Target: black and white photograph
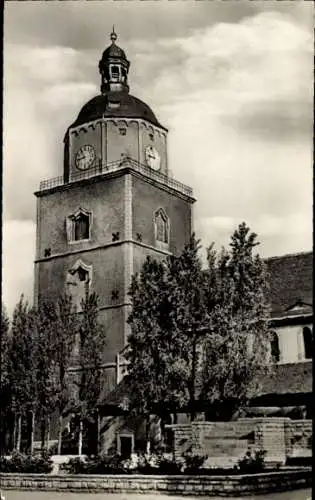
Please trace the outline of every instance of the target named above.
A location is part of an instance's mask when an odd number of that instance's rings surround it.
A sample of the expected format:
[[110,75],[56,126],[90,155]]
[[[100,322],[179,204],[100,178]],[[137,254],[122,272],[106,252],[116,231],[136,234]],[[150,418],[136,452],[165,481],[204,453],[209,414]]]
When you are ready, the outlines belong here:
[[308,500],[312,497],[313,367],[313,182],[314,4],[307,0],[5,0],[3,7],[3,115],[2,274],[0,422],[0,500],[116,500],[165,499]]

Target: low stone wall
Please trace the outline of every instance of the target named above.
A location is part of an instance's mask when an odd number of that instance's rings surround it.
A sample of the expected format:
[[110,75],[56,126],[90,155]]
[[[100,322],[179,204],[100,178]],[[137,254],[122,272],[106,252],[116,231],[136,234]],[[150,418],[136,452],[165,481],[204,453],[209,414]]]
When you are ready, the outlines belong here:
[[276,417],[260,418],[243,418],[230,422],[194,422],[187,424],[175,424],[168,426],[174,433],[174,451],[176,458],[180,457],[189,450],[195,455],[205,455],[209,456],[205,465],[209,467],[220,467],[229,468],[234,466],[246,453],[248,449],[259,450],[266,450],[265,460],[267,464],[277,464],[284,465],[288,457],[295,456],[311,456],[312,446],[312,420],[301,420],[295,421],[288,418]]
[[298,470],[289,470],[253,475],[231,476],[164,476],[132,475],[113,475],[103,476],[81,475],[75,476],[59,475],[55,476],[51,475],[0,474],[0,482],[2,490],[26,490],[33,491],[37,490],[48,491],[125,493],[167,493],[184,495],[231,496],[236,496],[279,491],[291,491],[296,489],[312,487],[312,472],[311,468]]
[[285,437],[286,453],[287,457],[307,457],[312,455],[312,420],[291,420],[285,424]]

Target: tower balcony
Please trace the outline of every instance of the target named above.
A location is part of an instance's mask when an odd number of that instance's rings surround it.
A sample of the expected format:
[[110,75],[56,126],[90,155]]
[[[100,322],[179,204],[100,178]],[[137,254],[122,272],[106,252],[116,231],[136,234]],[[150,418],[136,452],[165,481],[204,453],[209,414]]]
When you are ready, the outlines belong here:
[[97,162],[94,167],[90,168],[87,170],[71,174],[71,179],[67,180],[66,181],[65,176],[61,176],[42,181],[40,183],[38,194],[40,195],[41,192],[57,188],[64,186],[68,186],[79,181],[87,179],[102,177],[106,176],[108,174],[114,174],[127,169],[133,173],[140,174],[145,178],[155,181],[159,184],[175,190],[185,196],[193,199],[193,193],[192,188],[158,171],[156,171],[148,166],[140,163],[132,158],[126,157],[123,159],[105,164],[101,162]]

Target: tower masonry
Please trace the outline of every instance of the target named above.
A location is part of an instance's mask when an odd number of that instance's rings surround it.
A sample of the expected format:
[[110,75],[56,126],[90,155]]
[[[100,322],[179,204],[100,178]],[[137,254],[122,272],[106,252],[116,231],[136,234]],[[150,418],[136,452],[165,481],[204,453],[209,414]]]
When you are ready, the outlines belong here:
[[101,77],[101,93],[85,104],[65,134],[64,143],[64,168],[62,176],[40,182],[40,189],[35,194],[37,198],[37,230],[35,272],[35,304],[43,299],[56,300],[65,290],[71,293],[79,311],[87,288],[99,296],[100,318],[106,329],[106,348],[104,354],[104,369],[106,369],[109,389],[115,385],[115,360],[126,344],[128,333],[127,319],[130,312],[130,298],[128,294],[132,275],[139,271],[144,260],[148,255],[158,259],[180,252],[189,239],[192,231],[192,205],[194,201],[192,189],[169,176],[167,152],[167,130],[158,120],[149,106],[129,93],[128,76],[130,64],[123,50],[116,45],[117,34],[113,31],[111,35],[111,44],[103,53],[99,65]]

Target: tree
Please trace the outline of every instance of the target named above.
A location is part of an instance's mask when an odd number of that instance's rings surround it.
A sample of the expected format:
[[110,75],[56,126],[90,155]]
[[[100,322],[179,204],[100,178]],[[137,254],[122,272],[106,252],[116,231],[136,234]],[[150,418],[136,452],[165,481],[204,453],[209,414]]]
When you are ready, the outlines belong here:
[[256,236],[242,223],[232,236],[230,252],[223,249],[218,255],[212,244],[208,251],[208,272],[203,271],[198,253],[199,243],[193,236],[179,256],[171,256],[164,262],[158,262],[150,258],[145,261],[139,274],[134,276],[131,287],[132,311],[129,320],[131,327],[126,356],[129,362],[127,381],[130,387],[130,403],[134,412],[147,416],[151,413],[173,413],[189,408],[191,420],[194,420],[198,404],[210,402],[214,413],[219,411],[217,418],[229,418],[235,409],[246,402],[258,390],[259,380],[269,369],[269,318],[266,297],[266,278],[263,263],[259,256],[253,253],[257,244]]
[[71,295],[65,294],[57,300],[55,311],[55,319],[53,325],[54,355],[56,366],[56,408],[58,409],[59,417],[58,442],[58,454],[61,454],[63,420],[65,412],[70,407],[71,403],[74,404],[74,395],[71,389],[71,384],[69,383],[68,370],[71,365],[76,338],[78,331],[78,316],[73,305]]
[[[129,402],[132,412],[143,417],[146,423],[146,439],[148,443],[150,420],[150,413],[163,401],[165,406],[176,408],[181,395],[181,390],[176,391],[179,386],[175,385],[173,391],[169,391],[168,369],[171,365],[172,352],[168,336],[164,334],[164,343],[160,322],[162,315],[164,299],[163,292],[167,290],[166,268],[162,264],[148,257],[142,267],[140,274],[133,276],[130,292],[132,303],[132,312],[128,320],[131,326],[131,332],[128,338],[128,345],[125,356],[129,363],[129,369],[126,378],[130,387],[129,395]],[[165,319],[171,317],[165,312]]]
[[[36,413],[41,425],[41,449],[44,450],[46,443],[49,439],[50,417],[56,407],[58,388],[56,354],[56,340],[55,336],[56,332],[56,309],[55,304],[48,302],[41,302],[36,313],[36,320],[34,324],[34,344],[36,372]],[[32,416],[31,437],[34,433],[34,412]]]
[[8,386],[8,381],[9,357],[9,341],[10,343],[9,334],[9,330],[10,324],[8,316],[6,310],[2,305],[1,316],[1,335],[0,340],[1,344],[1,349],[0,353],[1,357],[1,363],[0,380],[1,384],[0,389],[1,391]]
[[34,310],[30,308],[27,302],[22,295],[14,310],[13,314],[9,355],[8,374],[11,391],[11,410],[14,416],[13,447],[19,450],[21,443],[21,429],[22,417],[27,417],[28,413],[35,411],[36,403],[36,389],[37,383],[36,378],[37,374],[36,365],[36,358],[34,346],[34,328],[36,317]]
[[[76,334],[78,330],[78,320],[76,312],[72,305],[72,297],[66,294],[59,297],[56,303],[44,301],[40,303],[37,311],[34,310],[33,354],[36,373],[36,415],[41,425],[41,449],[45,449],[46,441],[49,441],[50,419],[53,412],[57,409],[59,416],[58,445],[58,454],[61,454],[62,427],[64,414],[72,399],[71,388],[68,378],[68,370],[71,364]],[[31,451],[33,441],[35,418],[35,412],[32,412],[31,433]]]
[[208,289],[208,307],[209,325],[204,347],[203,378],[201,396],[204,400],[211,402],[212,416],[216,419],[229,419],[238,408],[246,404],[258,391],[262,377],[270,370],[269,335],[269,310],[267,300],[267,280],[263,262],[258,254],[254,254],[254,249],[258,244],[256,234],[251,232],[244,222],[231,236],[230,251],[223,249],[218,255],[213,245],[208,250],[208,271],[207,275]]
[[[98,415],[97,410],[101,391],[102,373],[102,361],[106,340],[104,328],[99,322],[98,317],[98,298],[95,293],[89,294],[87,293],[84,301],[82,301],[82,311],[79,323],[80,346],[79,347],[79,358],[80,372],[78,386],[78,397],[80,422],[79,427],[79,454],[82,454],[82,427],[84,421],[96,424],[98,423]],[[95,438],[96,444],[96,448],[99,448],[99,434]]]
[[9,361],[10,341],[9,330],[10,324],[8,316],[4,307],[2,307],[1,314],[1,322],[0,353],[1,359],[0,368],[0,434],[1,438],[0,445],[0,456],[7,448],[7,444],[6,440],[8,432],[8,427],[10,404],[10,395],[9,370]]
[[134,412],[148,417],[152,413],[176,413],[180,408],[189,407],[192,421],[195,417],[195,396],[198,371],[199,346],[207,317],[205,294],[204,279],[198,254],[200,244],[193,235],[190,241],[179,256],[171,256],[164,262],[158,262],[148,257],[142,267],[140,274],[133,277],[130,293],[132,301],[132,312],[129,319],[131,329],[126,356],[129,362],[128,382],[130,386],[130,401]]
[[[200,241],[195,239],[195,234],[191,238],[178,257],[172,256],[168,258],[168,296],[169,314],[172,318],[170,332],[176,347],[174,354],[174,373],[183,385],[184,393],[183,403],[189,407],[191,422],[196,418],[196,392],[199,386],[200,362],[200,354],[208,318],[206,303],[206,297],[205,280],[201,260],[199,256]],[[180,368],[176,374],[176,367]]]

